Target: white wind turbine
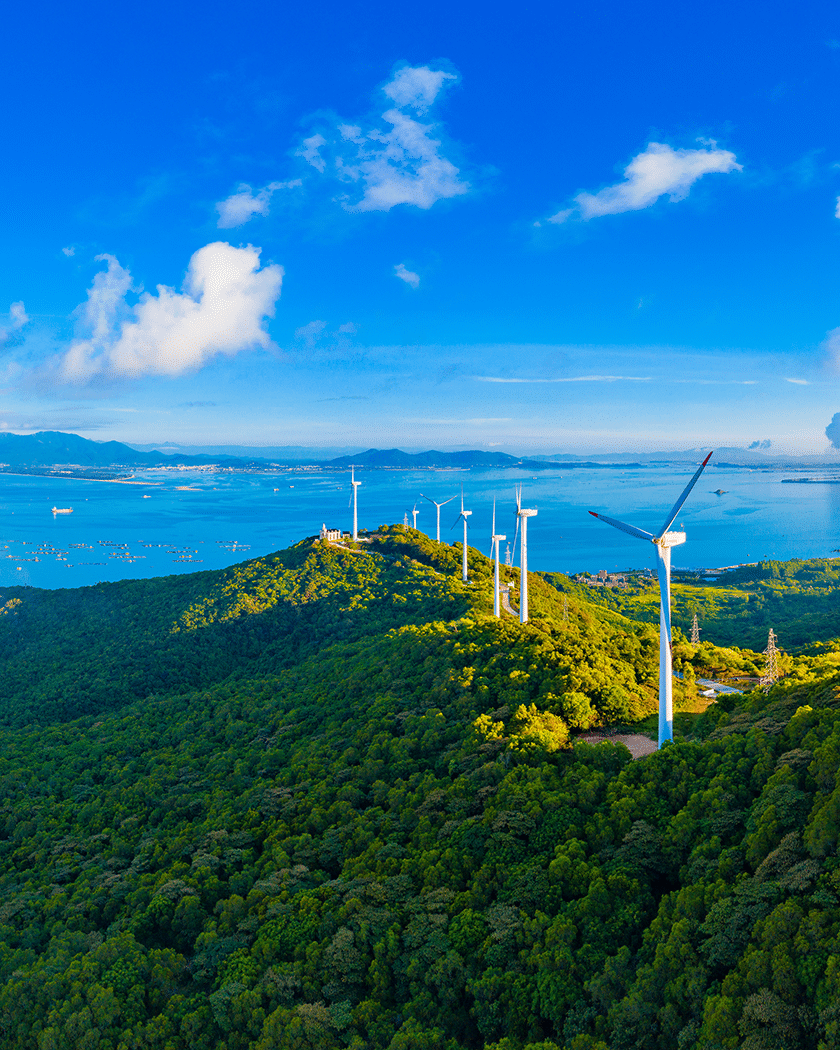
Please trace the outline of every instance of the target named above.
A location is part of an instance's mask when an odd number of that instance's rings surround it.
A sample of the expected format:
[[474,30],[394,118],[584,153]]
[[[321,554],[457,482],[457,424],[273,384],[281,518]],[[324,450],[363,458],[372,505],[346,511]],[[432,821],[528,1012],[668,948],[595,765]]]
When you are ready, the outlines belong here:
[[416,530],[417,528],[417,517],[418,513],[416,501],[412,510],[413,522],[413,529]]
[[658,747],[665,743],[673,738],[672,656],[671,633],[670,584],[671,548],[686,542],[685,532],[668,532],[671,526],[712,455],[710,451],[676,502],[657,536],[645,531],[592,511],[591,515],[634,537],[650,542],[655,546],[658,576],[660,587],[660,661],[659,684],[659,720]]
[[440,511],[441,507],[453,501],[456,497],[453,497],[442,503],[438,503],[430,498],[421,493],[421,498],[424,498],[437,507],[437,529],[436,536],[437,542],[440,542]]
[[495,511],[496,507],[496,502],[494,498],[493,507],[493,512],[491,536],[491,558],[495,557],[494,580],[494,616],[500,617],[500,570],[499,566],[500,562],[499,543],[506,539],[506,535],[496,533],[495,527],[496,517]]
[[528,589],[527,566],[527,518],[538,515],[537,509],[524,509],[521,505],[522,488],[521,484],[516,487],[517,517],[517,530],[521,521],[520,573],[520,622],[524,624],[528,621]]
[[463,519],[464,530],[463,543],[462,572],[462,578],[465,584],[468,580],[467,536],[468,524],[468,517],[473,513],[464,509],[463,485],[461,488],[461,508],[459,516],[453,524],[453,529],[459,520]]
[[353,493],[353,528],[352,537],[353,541],[357,541],[358,537],[357,502],[357,490],[361,483],[355,481],[354,469],[354,465],[351,465],[351,482]]

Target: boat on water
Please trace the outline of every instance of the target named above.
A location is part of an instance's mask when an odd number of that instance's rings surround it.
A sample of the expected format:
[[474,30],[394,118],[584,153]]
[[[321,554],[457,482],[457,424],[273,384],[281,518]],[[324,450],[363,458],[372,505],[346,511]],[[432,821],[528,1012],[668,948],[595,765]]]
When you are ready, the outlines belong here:
[[59,508],[55,506],[52,508],[52,512],[54,515],[61,514],[73,514],[73,508]]

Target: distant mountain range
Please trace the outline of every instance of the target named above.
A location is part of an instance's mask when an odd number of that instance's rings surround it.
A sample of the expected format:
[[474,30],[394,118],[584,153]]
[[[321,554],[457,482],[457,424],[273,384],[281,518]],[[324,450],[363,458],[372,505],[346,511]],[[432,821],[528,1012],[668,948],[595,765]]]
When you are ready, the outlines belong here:
[[322,464],[331,467],[341,468],[353,465],[371,468],[411,469],[420,468],[478,468],[491,469],[518,468],[528,470],[539,470],[556,469],[560,466],[572,468],[582,466],[598,467],[606,464],[585,461],[559,463],[543,458],[526,459],[503,453],[478,450],[447,452],[434,450],[413,454],[397,449],[382,450],[369,449],[364,452],[338,457]]
[[[124,467],[146,467],[177,464],[202,465],[221,463],[228,467],[283,465],[314,465],[343,470],[352,464],[369,469],[421,469],[438,468],[493,469],[516,468],[530,471],[621,466],[632,468],[655,463],[699,463],[710,449],[695,449],[661,453],[618,452],[594,454],[584,457],[564,453],[532,455],[526,458],[485,450],[407,452],[401,449],[342,450],[343,454],[329,459],[325,454],[339,450],[296,446],[249,447],[245,446],[188,446],[178,450],[172,445],[135,447],[116,441],[94,441],[75,434],[49,431],[28,435],[0,433],[0,463],[12,468],[40,468],[61,464],[89,468]],[[710,465],[773,468],[786,467],[804,469],[840,465],[840,450],[831,449],[819,455],[796,456],[771,454],[764,450],[723,447],[716,449]]]
[[41,432],[31,435],[19,435],[11,433],[0,433],[0,462],[10,467],[44,467],[58,464],[79,466],[89,468],[101,468],[117,466],[144,467],[177,463],[188,465],[199,465],[216,462],[223,458],[228,466],[245,465],[252,460],[214,456],[206,454],[190,455],[177,454],[169,455],[159,451],[140,451],[118,441],[97,442],[74,434],[59,432]]

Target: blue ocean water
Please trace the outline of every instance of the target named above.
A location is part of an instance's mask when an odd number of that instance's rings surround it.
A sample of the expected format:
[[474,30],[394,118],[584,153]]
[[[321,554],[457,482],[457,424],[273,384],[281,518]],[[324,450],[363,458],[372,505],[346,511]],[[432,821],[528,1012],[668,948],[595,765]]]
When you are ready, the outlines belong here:
[[[274,476],[186,471],[140,472],[131,484],[7,475],[0,475],[0,585],[23,584],[50,588],[89,585],[99,581],[149,577],[219,568],[280,549],[319,531],[321,525],[351,528],[349,472],[279,471]],[[595,510],[656,533],[694,468],[656,465],[639,468],[563,468],[532,475],[519,471],[359,471],[359,527],[402,522],[417,502],[418,528],[434,536],[435,508],[420,497],[421,491],[438,501],[455,497],[441,512],[441,539],[449,543],[461,538],[461,526],[450,528],[458,515],[461,484],[470,516],[470,544],[489,554],[493,498],[497,500],[497,529],[513,540],[515,529],[514,484],[523,483],[523,505],[539,509],[528,525],[529,567],[567,572],[653,567],[650,547],[596,520],[585,512]],[[840,484],[781,484],[793,471],[717,468],[710,465],[690,496],[674,527],[684,526],[689,541],[672,552],[674,567],[712,567],[773,558],[831,556],[840,546]],[[53,515],[51,507],[73,507],[73,514]]]

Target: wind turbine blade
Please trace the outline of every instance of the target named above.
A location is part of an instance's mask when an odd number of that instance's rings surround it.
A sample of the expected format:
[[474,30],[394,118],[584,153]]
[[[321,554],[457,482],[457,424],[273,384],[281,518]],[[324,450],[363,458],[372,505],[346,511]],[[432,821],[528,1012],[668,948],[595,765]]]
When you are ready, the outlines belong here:
[[491,537],[491,548],[490,557],[492,560],[493,556],[495,531],[496,509],[496,501],[494,497],[493,504],[492,520]]
[[706,457],[684,490],[672,509],[664,525],[659,534],[660,538],[670,528],[691,491],[702,473],[713,453],[712,451]]
[[592,511],[588,511],[591,515],[634,537],[648,541],[652,541],[656,538],[650,533],[630,525]]
[[463,484],[461,484],[460,498],[461,502],[461,512],[463,515],[464,507],[464,499]]
[[463,515],[459,514],[452,526],[451,525],[450,531],[455,528],[463,516]]
[[521,505],[522,485],[520,484],[515,487],[517,514],[521,509]]
[[448,500],[440,504],[440,506],[443,506],[453,501],[456,497],[453,497]]
[[420,497],[425,499],[429,502],[436,506],[435,501],[421,493]]
[[516,543],[518,535],[520,520],[519,516],[517,514],[515,533],[513,542],[513,546],[514,558],[516,554]]

